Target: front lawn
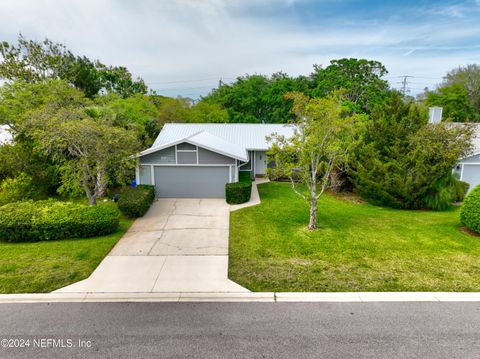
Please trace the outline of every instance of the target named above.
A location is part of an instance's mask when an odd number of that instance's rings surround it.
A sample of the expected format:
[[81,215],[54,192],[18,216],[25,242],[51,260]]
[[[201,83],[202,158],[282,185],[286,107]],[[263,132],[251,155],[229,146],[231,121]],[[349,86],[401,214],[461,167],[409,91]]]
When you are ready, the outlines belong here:
[[262,204],[230,213],[229,278],[254,291],[480,291],[480,238],[460,231],[459,208],[453,208],[445,212],[396,210],[378,207],[365,203],[357,203],[329,195],[322,196],[318,206],[318,230],[310,233],[306,228],[308,221],[308,208],[305,202],[292,192],[288,183],[272,183],[258,185]]
[[0,242],[0,293],[49,292],[78,281],[87,278],[116,243],[128,229],[134,220],[121,218],[119,229],[115,233],[101,237],[85,238],[27,243],[10,243]]

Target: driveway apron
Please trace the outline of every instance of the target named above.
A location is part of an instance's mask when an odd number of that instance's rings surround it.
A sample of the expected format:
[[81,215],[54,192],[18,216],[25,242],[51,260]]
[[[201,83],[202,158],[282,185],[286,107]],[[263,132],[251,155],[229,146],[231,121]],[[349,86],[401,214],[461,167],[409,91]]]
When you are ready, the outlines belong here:
[[228,279],[228,247],[230,206],[222,199],[160,199],[155,201],[144,217],[137,219],[128,231],[99,265],[89,278],[60,289],[55,292],[248,292],[248,290]]

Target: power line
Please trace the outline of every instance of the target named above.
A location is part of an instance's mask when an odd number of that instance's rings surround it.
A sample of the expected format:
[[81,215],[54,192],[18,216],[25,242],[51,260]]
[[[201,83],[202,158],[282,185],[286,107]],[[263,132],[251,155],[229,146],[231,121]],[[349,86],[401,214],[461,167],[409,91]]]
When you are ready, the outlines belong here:
[[[156,81],[152,82],[148,82],[151,84],[172,84],[181,83],[198,82],[216,80],[220,77],[216,76],[218,77],[213,77],[200,79],[182,80],[175,81],[159,82]],[[231,77],[221,77],[221,78],[229,80],[235,80],[235,78]]]
[[215,88],[215,86],[213,85],[209,86],[205,86],[193,87],[174,87],[168,88],[156,89],[157,91],[161,91],[178,90],[187,90],[200,89],[211,88]]
[[152,84],[173,84],[179,83],[198,82],[211,80],[215,80],[219,78],[217,77],[212,77],[210,78],[197,79],[187,80],[170,81],[162,82],[149,82]]

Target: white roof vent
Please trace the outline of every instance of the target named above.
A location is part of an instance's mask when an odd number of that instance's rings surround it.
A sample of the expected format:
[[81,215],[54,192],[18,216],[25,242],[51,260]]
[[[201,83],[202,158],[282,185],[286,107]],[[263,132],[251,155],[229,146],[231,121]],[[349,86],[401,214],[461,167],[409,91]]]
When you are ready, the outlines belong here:
[[440,123],[442,119],[442,114],[443,108],[441,107],[430,107],[429,110],[429,121],[427,122],[434,124]]

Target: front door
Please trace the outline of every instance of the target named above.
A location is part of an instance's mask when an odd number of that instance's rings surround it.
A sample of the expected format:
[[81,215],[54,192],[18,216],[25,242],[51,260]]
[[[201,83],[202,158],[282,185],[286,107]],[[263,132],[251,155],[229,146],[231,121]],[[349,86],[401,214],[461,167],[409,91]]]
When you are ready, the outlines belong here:
[[261,152],[257,151],[255,153],[255,175],[261,175],[259,176],[265,175],[266,165],[266,152],[262,151]]

